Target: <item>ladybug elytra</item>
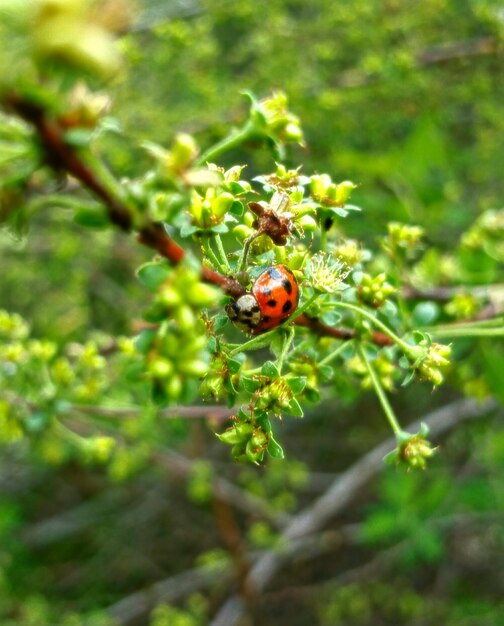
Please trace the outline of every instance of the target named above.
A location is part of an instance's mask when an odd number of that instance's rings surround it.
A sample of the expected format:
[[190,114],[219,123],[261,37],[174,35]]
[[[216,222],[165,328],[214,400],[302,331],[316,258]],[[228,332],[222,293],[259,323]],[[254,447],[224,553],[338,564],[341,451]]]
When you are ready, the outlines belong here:
[[254,282],[250,292],[242,296],[235,301],[227,305],[226,310],[231,321],[241,330],[248,333],[259,334],[276,327],[290,317],[297,307],[299,299],[299,288],[296,279],[291,271],[285,265],[276,265],[266,269]]

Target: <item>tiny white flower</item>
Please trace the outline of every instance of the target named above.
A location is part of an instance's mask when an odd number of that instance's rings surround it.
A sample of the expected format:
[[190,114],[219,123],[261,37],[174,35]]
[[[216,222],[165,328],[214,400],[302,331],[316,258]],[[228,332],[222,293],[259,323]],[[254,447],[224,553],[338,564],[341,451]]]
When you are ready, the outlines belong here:
[[340,259],[335,260],[333,255],[321,252],[317,252],[312,258],[310,262],[311,266],[311,285],[317,291],[327,293],[334,293],[346,288],[348,286],[343,282],[350,272],[350,268]]

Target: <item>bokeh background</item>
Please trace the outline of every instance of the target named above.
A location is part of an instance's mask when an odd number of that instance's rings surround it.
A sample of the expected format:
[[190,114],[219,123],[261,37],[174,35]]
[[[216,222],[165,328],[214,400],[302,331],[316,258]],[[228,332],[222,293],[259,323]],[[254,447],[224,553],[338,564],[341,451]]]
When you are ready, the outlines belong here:
[[[461,235],[484,211],[501,208],[504,197],[504,43],[504,4],[495,0],[338,0],[182,0],[178,2],[138,0],[138,19],[120,42],[128,67],[106,88],[114,100],[113,112],[124,132],[105,136],[102,147],[111,166],[126,176],[140,175],[150,164],[139,144],[148,138],[166,146],[179,130],[194,134],[203,145],[210,145],[246,115],[245,89],[262,97],[279,88],[289,94],[290,108],[302,118],[307,146],[289,152],[288,165],[359,183],[352,199],[364,212],[345,221],[346,233],[376,248],[389,220],[420,224],[428,233],[427,249],[415,271],[443,284],[456,278],[468,285],[502,281],[502,260],[477,252],[453,254]],[[52,456],[42,459],[23,448],[3,450],[0,460],[0,624],[8,626],[102,626],[112,624],[139,626],[204,626],[236,587],[241,561],[277,545],[280,529],[289,517],[318,498],[337,478],[389,435],[373,395],[341,382],[301,421],[287,420],[282,427],[287,459],[261,468],[235,466],[204,420],[167,420],[162,429],[161,450],[153,461],[146,434],[115,469],[90,467]],[[481,416],[458,426],[441,439],[441,451],[426,472],[404,474],[378,465],[345,508],[326,525],[327,532],[291,556],[263,595],[253,600],[248,623],[266,626],[362,626],[399,625],[504,626],[504,424],[501,411],[481,409]],[[0,307],[23,314],[35,334],[61,343],[132,332],[143,307],[144,292],[134,279],[134,270],[149,254],[119,233],[81,230],[64,209],[40,212],[23,236],[0,230]],[[459,407],[461,391],[482,401],[504,390],[504,356],[496,342],[458,342],[455,353],[461,364],[447,385],[433,394],[429,385],[406,389],[392,399],[405,425],[440,406]],[[275,167],[269,152],[233,151],[221,164],[247,163],[250,177]],[[236,488],[237,508],[215,498],[215,477]]]

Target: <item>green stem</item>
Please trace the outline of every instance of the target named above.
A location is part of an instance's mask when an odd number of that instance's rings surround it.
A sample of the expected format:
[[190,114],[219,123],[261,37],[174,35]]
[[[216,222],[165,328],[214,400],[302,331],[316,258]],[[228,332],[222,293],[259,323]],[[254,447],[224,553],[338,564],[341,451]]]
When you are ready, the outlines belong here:
[[468,328],[458,328],[440,327],[429,329],[425,332],[427,332],[436,338],[454,338],[465,337],[469,338],[474,337],[504,337],[504,328],[491,328],[493,327],[486,328],[482,327]]
[[219,234],[216,234],[215,239],[218,251],[224,265],[229,272],[230,269],[230,265],[225,252],[221,238]]
[[252,137],[255,132],[255,128],[249,121],[243,128],[235,130],[219,142],[204,152],[196,161],[196,165],[203,165],[209,162],[214,162],[216,158],[217,158],[224,153],[239,146]]
[[209,259],[217,270],[221,271],[223,269],[219,260],[211,247],[210,241],[210,237],[207,235],[201,237],[201,242],[204,252]]
[[229,356],[233,356],[243,351],[258,349],[263,347],[271,342],[270,337],[279,329],[275,328],[251,339],[243,344],[238,345],[237,347],[233,349],[229,352]]
[[327,245],[327,230],[323,227],[325,226],[321,225],[320,232],[320,250],[322,251],[326,251]]
[[318,363],[318,367],[327,365],[337,357],[343,350],[345,348],[351,343],[347,341],[343,341],[336,349],[319,362]]
[[90,202],[86,202],[78,198],[55,194],[48,194],[30,201],[27,206],[30,211],[35,212],[48,206],[65,208],[69,208],[77,210],[84,208],[91,209],[98,209],[102,206],[98,203]]
[[238,273],[244,271],[247,263],[248,255],[250,247],[252,242],[262,233],[256,232],[245,240],[241,255],[239,260],[238,267]]
[[293,321],[298,317],[304,313],[311,305],[321,294],[317,293],[312,296],[300,307],[294,312],[292,316],[291,315],[285,323],[289,323]]
[[[234,348],[229,352],[229,356],[233,356],[241,352],[248,350],[252,350],[261,348],[271,343],[271,338],[279,329],[284,328],[305,311],[320,294],[315,294],[310,298],[290,317],[280,326],[258,336]],[[293,333],[294,329],[292,329]]]
[[350,303],[342,302],[337,302],[332,305],[336,307],[348,309],[358,313],[372,322],[375,326],[379,328],[393,340],[397,345],[401,347],[406,354],[410,354],[414,347],[408,344],[397,335],[386,325],[366,310]]
[[284,344],[279,358],[277,363],[277,367],[280,374],[281,374],[282,369],[285,358],[291,344],[294,338],[295,332],[293,327],[289,327],[288,332],[284,339]]
[[380,380],[370,362],[366,353],[361,344],[358,344],[357,349],[358,352],[365,364],[372,382],[374,388],[384,412],[395,435],[398,436],[403,432],[398,422],[392,407],[386,395]]

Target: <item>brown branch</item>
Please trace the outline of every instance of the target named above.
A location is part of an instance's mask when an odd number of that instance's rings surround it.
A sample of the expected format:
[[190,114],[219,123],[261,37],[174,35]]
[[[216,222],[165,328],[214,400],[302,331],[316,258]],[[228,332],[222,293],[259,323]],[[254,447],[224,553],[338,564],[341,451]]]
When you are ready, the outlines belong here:
[[[346,340],[354,339],[357,335],[356,330],[347,328],[330,327],[322,323],[317,319],[308,317],[307,315],[303,314],[298,317],[295,321],[296,324],[307,327],[322,335],[332,337],[337,339]],[[388,335],[376,331],[371,333],[371,339],[376,345],[383,346],[395,345],[393,341]]]
[[[74,147],[65,140],[64,130],[56,120],[48,117],[48,113],[42,106],[15,93],[11,93],[6,100],[8,106],[20,117],[35,127],[45,151],[48,164],[56,171],[65,171],[80,181],[84,187],[93,192],[104,204],[108,212],[110,221],[124,232],[130,232],[133,228],[132,213],[127,205],[111,191],[81,157]],[[137,239],[140,243],[154,250],[174,264],[180,263],[185,257],[185,250],[170,237],[161,223],[151,221],[146,218],[144,224],[139,230]],[[208,268],[201,268],[202,281],[215,285],[234,298],[238,298],[246,292],[245,288],[236,280]],[[310,328],[321,335],[347,340],[356,337],[356,331],[352,329],[328,327],[317,320],[301,314],[294,323]],[[385,333],[373,332],[371,336],[373,342],[380,346],[393,345],[392,341]]]
[[[436,46],[419,51],[413,56],[414,60],[412,69],[419,69],[468,58],[498,54],[500,49],[499,41],[495,37],[487,36],[461,41]],[[350,69],[340,73],[336,82],[335,87],[341,89],[346,89],[359,88],[378,83],[383,79],[379,74],[372,74],[364,72],[359,69]]]
[[[133,228],[133,217],[129,207],[109,189],[65,138],[64,130],[56,119],[51,119],[44,107],[15,93],[10,93],[6,98],[6,105],[23,119],[32,125],[36,130],[46,154],[47,164],[57,172],[65,171],[81,182],[83,186],[92,192],[102,201],[108,212],[110,221],[124,232],[130,232]],[[180,263],[185,257],[185,250],[169,236],[161,223],[154,222],[145,218],[144,225],[139,229],[138,240],[144,245],[154,250],[174,264]],[[203,267],[202,278],[205,282],[216,284],[229,295],[236,297],[245,294],[245,288],[236,280]]]
[[[236,408],[230,408],[219,405],[215,405],[199,406],[188,406],[170,407],[161,409],[157,412],[157,416],[164,419],[205,419],[211,421],[224,421],[228,419],[236,412]],[[79,413],[92,416],[116,419],[125,419],[137,417],[142,411],[142,407],[104,407],[96,405],[73,404],[69,408],[67,412],[72,414]]]

